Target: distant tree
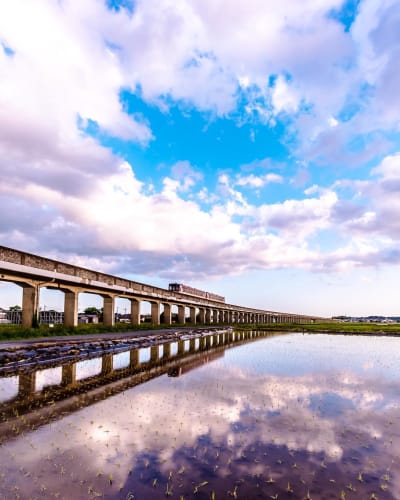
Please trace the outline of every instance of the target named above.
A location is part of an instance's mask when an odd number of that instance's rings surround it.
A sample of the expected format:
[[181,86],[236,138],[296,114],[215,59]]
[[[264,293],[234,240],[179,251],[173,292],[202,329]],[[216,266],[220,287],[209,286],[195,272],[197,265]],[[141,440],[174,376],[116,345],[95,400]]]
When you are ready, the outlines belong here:
[[101,311],[95,307],[93,306],[89,307],[87,307],[84,311],[85,314],[93,314],[100,315]]
[[9,310],[12,311],[20,311],[22,310],[21,306],[17,305],[16,305],[9,307]]

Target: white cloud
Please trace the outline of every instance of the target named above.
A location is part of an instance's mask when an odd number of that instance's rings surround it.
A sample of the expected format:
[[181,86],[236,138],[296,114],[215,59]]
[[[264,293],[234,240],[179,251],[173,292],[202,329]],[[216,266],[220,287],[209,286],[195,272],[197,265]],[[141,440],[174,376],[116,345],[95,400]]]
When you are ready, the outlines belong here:
[[253,174],[246,176],[237,176],[236,185],[241,186],[246,186],[254,188],[259,188],[263,187],[267,184],[274,183],[283,183],[284,179],[281,175],[273,173],[269,173],[261,176],[257,176]]
[[125,83],[120,64],[114,53],[107,48],[101,26],[111,16],[101,2],[87,1],[79,8],[72,2],[55,3],[49,0],[38,3],[17,1],[0,5],[0,35],[15,52],[14,57],[7,57],[1,50],[0,69],[0,104],[3,110],[0,121],[2,136],[9,137],[12,132],[31,129],[53,137],[60,143],[76,140],[79,134],[76,125],[79,116],[85,121],[90,119],[111,135],[146,143],[152,138],[151,133],[147,126],[124,113],[119,98],[120,89]]
[[[121,265],[121,253],[141,257],[144,269],[217,275],[254,268],[292,267],[316,268],[375,264],[379,258],[399,260],[395,250],[400,236],[399,209],[399,155],[388,156],[373,172],[377,180],[358,185],[359,199],[341,200],[339,184],[327,190],[307,190],[304,198],[256,205],[235,187],[261,188],[269,183],[283,183],[283,176],[274,173],[241,175],[232,179],[225,173],[219,173],[215,194],[203,186],[201,174],[187,160],[175,163],[159,189],[146,185],[134,175],[134,169],[81,130],[96,123],[101,133],[146,145],[153,137],[149,124],[133,112],[128,115],[120,101],[120,90],[140,88],[143,98],[167,107],[172,98],[220,116],[237,110],[239,85],[249,110],[268,123],[274,113],[300,114],[300,103],[307,103],[309,110],[295,123],[300,141],[315,147],[307,152],[315,162],[322,156],[333,162],[349,161],[340,151],[355,131],[377,128],[368,112],[344,126],[337,117],[349,98],[360,105],[358,91],[366,81],[372,86],[371,106],[380,127],[398,127],[397,95],[392,84],[398,82],[399,71],[396,63],[399,45],[393,23],[399,8],[394,0],[379,4],[368,0],[361,3],[359,16],[350,33],[326,14],[343,3],[338,0],[284,1],[272,4],[263,0],[233,1],[228,10],[222,0],[185,1],[157,0],[136,1],[134,12],[112,12],[100,1],[28,2],[17,0],[0,4],[0,41],[13,51],[13,55],[0,50],[0,162],[2,177],[0,234],[5,241],[28,249],[54,248],[55,253],[95,257],[103,252]],[[331,229],[340,221],[340,233],[356,238],[356,244],[323,255],[314,240],[322,230]],[[370,159],[378,145],[383,152],[388,145],[378,136],[362,159]],[[213,204],[209,213],[183,195]],[[365,246],[367,232],[381,237]],[[304,170],[296,183],[308,178]],[[270,77],[275,76],[275,84],[270,87]]]
[[285,79],[281,74],[276,81],[272,91],[272,102],[275,112],[278,113],[282,112],[282,111],[290,113],[291,112],[295,113],[299,107],[299,98],[296,91],[293,88]]

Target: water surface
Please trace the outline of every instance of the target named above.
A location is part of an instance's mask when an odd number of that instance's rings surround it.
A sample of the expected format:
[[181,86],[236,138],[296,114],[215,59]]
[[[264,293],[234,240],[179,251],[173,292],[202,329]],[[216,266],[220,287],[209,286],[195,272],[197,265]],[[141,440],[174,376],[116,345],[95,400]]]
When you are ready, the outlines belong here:
[[[123,499],[172,498],[240,498],[385,499],[400,498],[400,386],[399,339],[356,336],[287,334],[253,338],[226,345],[223,336],[201,347],[198,341],[190,349],[188,340],[180,352],[178,346],[168,349],[173,361],[163,358],[164,348],[157,349],[158,360],[143,352],[136,357],[143,363],[142,370],[101,384],[94,382],[78,392],[52,399],[51,388],[62,381],[62,368],[43,369],[30,387],[30,405],[15,411],[21,399],[15,399],[14,415],[9,412],[19,387],[15,376],[0,379],[0,411],[3,415],[0,452],[0,498],[119,498]],[[75,383],[91,383],[105,370],[100,358],[75,368]],[[113,369],[123,375],[129,363],[129,353],[115,354]]]

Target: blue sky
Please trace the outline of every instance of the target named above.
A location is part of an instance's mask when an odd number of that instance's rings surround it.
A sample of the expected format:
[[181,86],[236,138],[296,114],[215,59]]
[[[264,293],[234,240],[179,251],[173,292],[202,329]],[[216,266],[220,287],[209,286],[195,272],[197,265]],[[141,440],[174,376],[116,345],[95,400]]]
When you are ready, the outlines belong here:
[[[400,209],[399,98],[400,72],[398,68],[400,5],[394,0],[316,0],[271,2],[263,0],[215,0],[67,1],[43,0],[36,2],[17,0],[0,5],[0,211],[0,239],[5,245],[162,286],[177,280],[225,295],[228,302],[274,310],[323,315],[348,314],[398,314],[396,279],[399,269]],[[0,306],[20,302],[20,290],[4,283],[0,285]],[[59,307],[60,299],[44,291],[47,307]],[[98,300],[86,297],[84,303]]]

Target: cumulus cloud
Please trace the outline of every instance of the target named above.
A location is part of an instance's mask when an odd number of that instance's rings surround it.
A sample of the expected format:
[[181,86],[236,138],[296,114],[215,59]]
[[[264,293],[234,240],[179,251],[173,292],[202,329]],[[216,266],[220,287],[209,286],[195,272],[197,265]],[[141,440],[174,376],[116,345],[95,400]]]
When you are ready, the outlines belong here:
[[257,176],[253,174],[246,176],[238,176],[237,178],[236,185],[241,186],[246,186],[254,188],[259,188],[263,187],[267,184],[274,183],[282,183],[284,179],[281,175],[273,173],[269,173],[261,176]]
[[[257,174],[254,168],[271,168],[266,159],[243,166],[243,176],[217,172],[216,192],[210,192],[197,168],[183,158],[174,164],[157,189],[138,178],[136,165],[131,165],[100,143],[102,138],[114,137],[146,147],[154,138],[150,123],[136,111],[125,109],[120,97],[122,91],[140,92],[141,98],[166,110],[171,103],[182,103],[215,116],[236,117],[256,110],[263,124],[283,114],[291,117],[299,150],[307,152],[309,161],[323,162],[329,155],[331,163],[349,162],[349,155],[342,154],[343,145],[348,144],[353,133],[369,133],[399,126],[395,114],[398,45],[394,23],[399,7],[393,0],[381,5],[365,0],[350,32],[329,14],[343,3],[338,0],[269,3],[261,0],[233,1],[228,11],[223,0],[187,1],[136,1],[134,9],[109,10],[104,2],[89,0],[84,2],[43,0],[39,3],[15,1],[0,5],[0,166],[2,177],[0,184],[0,234],[4,242],[23,248],[90,261],[103,254],[110,269],[128,271],[132,268],[173,275],[220,275],[254,268],[301,267],[309,269],[334,268],[338,262],[342,265],[372,265],[381,255],[387,260],[397,260],[395,249],[400,235],[397,194],[399,189],[398,154],[387,158],[373,171],[376,180],[358,184],[349,181],[346,188],[354,192],[350,200],[343,193],[344,183],[281,202],[256,204],[237,187],[261,188],[270,183],[283,183],[284,176],[273,172]],[[340,221],[340,232],[353,238],[352,244],[323,253],[312,241],[320,231],[331,229]],[[364,148],[359,161],[366,162],[389,147],[387,138],[378,133],[369,147]],[[360,93],[368,83],[368,103],[377,117],[373,127],[370,113],[360,106]],[[353,118],[344,123],[341,114],[349,101],[356,104]],[[305,169],[294,182],[307,184]],[[380,236],[367,244],[367,233]]]

